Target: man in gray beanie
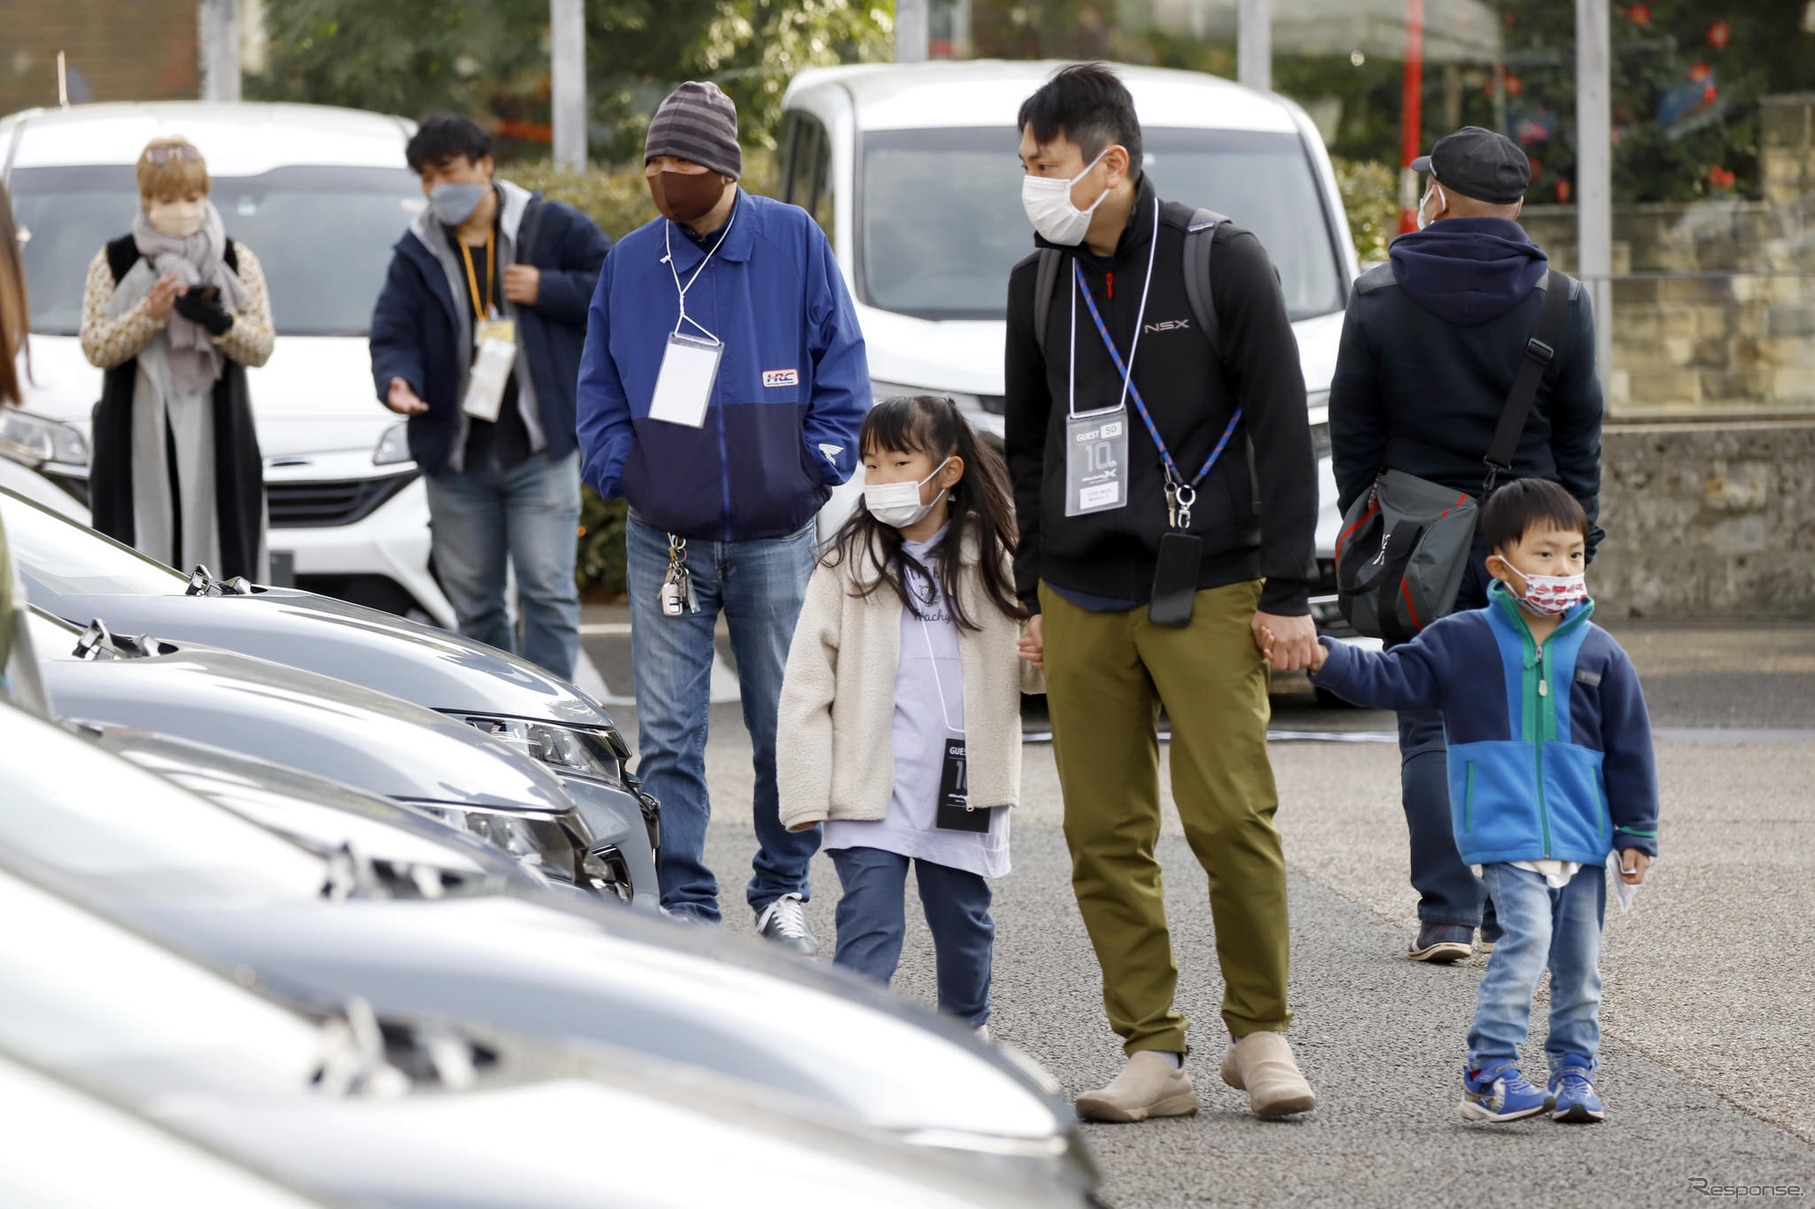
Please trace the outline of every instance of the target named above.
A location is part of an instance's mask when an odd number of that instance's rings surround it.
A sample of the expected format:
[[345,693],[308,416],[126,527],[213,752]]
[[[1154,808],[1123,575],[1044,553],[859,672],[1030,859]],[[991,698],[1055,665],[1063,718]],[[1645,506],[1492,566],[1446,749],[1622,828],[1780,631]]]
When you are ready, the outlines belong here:
[[688,82],[665,99],[650,124],[645,153],[647,183],[661,217],[625,236],[606,259],[591,304],[578,388],[578,428],[585,480],[605,496],[628,498],[627,570],[639,732],[639,776],[662,805],[661,903],[670,916],[706,923],[719,922],[718,884],[701,855],[709,816],[704,753],[717,617],[725,613],[755,762],[754,818],[759,844],[746,894],[760,934],[802,955],[818,952],[802,911],[818,831],[791,833],[779,822],[775,765],[776,714],[786,657],[816,555],[815,515],[857,465],[857,432],[871,401],[863,340],[845,283],[824,233],[803,209],[743,192],[735,104],[712,83]]

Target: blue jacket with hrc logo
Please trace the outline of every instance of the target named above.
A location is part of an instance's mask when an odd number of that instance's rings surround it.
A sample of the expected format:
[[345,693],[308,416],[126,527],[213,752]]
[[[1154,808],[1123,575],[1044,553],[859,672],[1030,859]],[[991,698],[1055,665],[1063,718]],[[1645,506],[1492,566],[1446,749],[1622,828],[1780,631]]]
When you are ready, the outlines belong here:
[[[867,363],[857,317],[829,243],[803,209],[739,191],[730,221],[704,270],[693,280],[708,254],[681,228],[660,217],[624,237],[607,257],[592,299],[578,382],[578,432],[585,480],[608,498],[623,495],[643,521],[670,533],[707,540],[750,540],[785,536],[801,529],[858,465],[857,432],[871,401]],[[704,423],[698,428],[649,418],[649,412],[668,339],[681,318],[676,273],[686,292],[686,315],[723,342],[723,349]],[[682,333],[699,337],[699,328],[683,323]]]
[[1573,607],[1541,648],[1536,645],[1515,601],[1502,584],[1494,583],[1487,608],[1450,615],[1430,625],[1414,641],[1379,654],[1324,640],[1330,656],[1313,681],[1358,705],[1395,709],[1436,708],[1442,710],[1449,745],[1448,764],[1453,829],[1462,860],[1469,865],[1545,858],[1600,864],[1614,847],[1657,855],[1658,790],[1649,721],[1636,672],[1614,638],[1590,622],[1592,601]]

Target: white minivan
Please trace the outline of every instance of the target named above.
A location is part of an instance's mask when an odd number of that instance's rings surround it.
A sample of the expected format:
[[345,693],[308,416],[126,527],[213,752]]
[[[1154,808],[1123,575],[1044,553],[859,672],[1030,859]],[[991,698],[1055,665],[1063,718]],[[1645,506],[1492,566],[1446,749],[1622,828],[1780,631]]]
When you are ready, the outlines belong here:
[[0,173],[11,190],[31,301],[31,377],[22,409],[0,417],[0,482],[18,489],[32,472],[40,477],[34,497],[45,497],[44,478],[85,502],[91,410],[101,395],[102,373],[87,362],[78,343],[82,298],[89,263],[106,242],[127,232],[136,209],[135,161],[150,138],[180,134],[203,151],[227,234],[255,251],[265,270],[278,337],[271,359],[249,379],[267,490],[274,579],[454,627],[453,611],[430,571],[427,494],[405,444],[403,423],[375,399],[366,334],[394,244],[425,200],[403,154],[413,123],[371,113],[319,106],[166,102],[99,104],[20,112],[0,120]]
[[[780,196],[813,212],[833,244],[860,316],[876,397],[929,391],[953,395],[979,428],[1002,435],[1006,290],[1011,268],[1035,248],[1021,205],[1016,118],[1021,103],[1062,64],[1051,62],[970,61],[846,66],[802,71],[785,93]],[[1335,607],[1332,562],[1339,521],[1329,458],[1327,403],[1349,288],[1359,271],[1334,172],[1321,139],[1305,112],[1290,100],[1197,72],[1118,66],[1142,120],[1145,163],[1162,197],[1218,210],[1257,235],[1277,265],[1301,356],[1321,474],[1318,560],[1323,582],[1314,591],[1313,610],[1325,632],[1351,633]]]

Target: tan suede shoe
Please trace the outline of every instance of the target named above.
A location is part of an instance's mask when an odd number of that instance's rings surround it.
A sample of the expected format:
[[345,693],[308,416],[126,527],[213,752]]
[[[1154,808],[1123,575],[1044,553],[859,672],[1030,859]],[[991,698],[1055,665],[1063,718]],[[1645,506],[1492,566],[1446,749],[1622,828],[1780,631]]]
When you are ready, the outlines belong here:
[[1271,1119],[1313,1109],[1316,1103],[1314,1093],[1300,1072],[1283,1032],[1256,1032],[1230,1045],[1221,1067],[1221,1077],[1228,1086],[1249,1092],[1251,1108],[1259,1117]]
[[1124,1069],[1107,1088],[1079,1095],[1075,1105],[1078,1116],[1085,1120],[1126,1123],[1137,1122],[1153,1117],[1194,1115],[1198,1112],[1199,1104],[1190,1079],[1181,1069],[1175,1069],[1166,1055],[1153,1051],[1137,1051],[1130,1058]]

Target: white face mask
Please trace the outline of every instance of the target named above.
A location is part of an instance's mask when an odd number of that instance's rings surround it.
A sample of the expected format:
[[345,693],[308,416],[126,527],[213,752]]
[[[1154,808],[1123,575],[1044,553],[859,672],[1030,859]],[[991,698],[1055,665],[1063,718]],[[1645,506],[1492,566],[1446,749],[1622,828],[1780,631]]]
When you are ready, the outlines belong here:
[[1439,209],[1445,208],[1448,204],[1440,186],[1433,181],[1431,186],[1420,203],[1416,217],[1417,228],[1421,231],[1427,228],[1431,220],[1427,217],[1425,208],[1434,192],[1439,202]]
[[1080,174],[1069,180],[1027,174],[1023,177],[1022,196],[1024,211],[1036,231],[1051,243],[1061,246],[1075,246],[1083,240],[1094,212],[1107,197],[1110,190],[1106,187],[1089,209],[1079,210],[1071,201],[1071,189],[1092,171],[1107,153],[1107,147]]
[[1533,612],[1543,615],[1561,615],[1589,598],[1584,573],[1566,576],[1529,575],[1507,562],[1507,566],[1525,581],[1525,591],[1519,602]]
[[154,202],[147,205],[146,212],[151,225],[161,233],[173,238],[186,239],[200,230],[204,222],[208,203],[203,200],[166,203]]
[[900,529],[911,526],[924,519],[947,492],[943,488],[932,500],[922,505],[920,499],[920,488],[940,473],[950,461],[949,457],[925,478],[917,482],[899,482],[883,484],[865,484],[862,493],[864,506],[878,522]]

